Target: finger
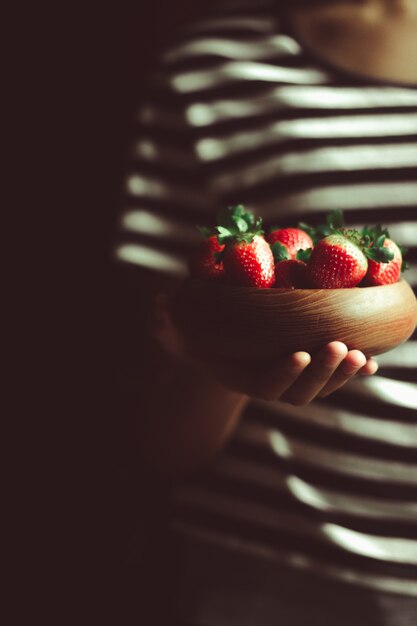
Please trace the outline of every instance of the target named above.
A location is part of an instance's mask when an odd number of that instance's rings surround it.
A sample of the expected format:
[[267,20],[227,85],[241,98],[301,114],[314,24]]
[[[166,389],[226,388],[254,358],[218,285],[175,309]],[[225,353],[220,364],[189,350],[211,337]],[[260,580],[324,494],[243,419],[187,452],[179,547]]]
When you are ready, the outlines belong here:
[[313,359],[310,365],[306,370],[280,399],[295,405],[304,405],[309,403],[322,389],[333,375],[343,360],[346,356],[348,351],[346,345],[340,342],[331,342]]
[[284,392],[291,387],[310,363],[311,359],[310,355],[305,352],[296,352],[289,357],[281,361],[267,372],[263,372],[259,378],[255,391],[255,395],[260,398],[271,401],[276,400],[281,397]]
[[215,360],[206,358],[206,362],[212,372],[220,382],[229,388],[251,397],[267,400],[276,400],[298,377],[311,361],[311,356],[303,352],[299,352],[281,360],[273,366],[261,364],[250,364],[243,365],[237,361]]
[[318,394],[318,397],[322,398],[332,393],[344,385],[366,365],[367,361],[365,355],[361,352],[357,350],[348,351],[348,354],[338,367],[336,371],[326,384]]
[[379,367],[378,363],[373,359],[371,357],[366,363],[360,370],[358,373],[361,375],[373,375],[378,371]]

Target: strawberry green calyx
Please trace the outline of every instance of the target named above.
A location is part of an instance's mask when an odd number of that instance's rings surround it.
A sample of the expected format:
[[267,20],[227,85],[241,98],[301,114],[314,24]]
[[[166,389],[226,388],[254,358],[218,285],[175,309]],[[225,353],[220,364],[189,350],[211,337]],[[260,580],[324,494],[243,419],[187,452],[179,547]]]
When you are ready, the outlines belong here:
[[303,263],[307,263],[310,259],[313,248],[309,248],[307,249],[299,250],[296,256],[296,260],[299,260],[305,262]]
[[[264,233],[262,229],[262,218],[256,218],[252,212],[245,209],[243,205],[236,205],[224,209],[220,211],[217,218],[218,224],[216,228],[219,243],[227,246],[238,243],[251,243],[257,235],[262,236]],[[217,254],[217,260],[220,260],[223,253]]]
[[335,230],[343,228],[345,224],[343,213],[341,210],[335,209],[328,214],[326,218],[326,222],[328,226],[331,230]]
[[[354,229],[350,229],[344,228],[334,231],[334,234],[340,234],[358,247],[368,259],[383,263],[387,263],[392,260],[394,255],[392,251],[383,246],[387,237],[386,230],[382,230],[379,225],[373,229],[368,228],[365,234],[361,231]],[[377,237],[372,240],[370,238],[373,233]]]
[[363,241],[362,234],[356,229],[341,228],[339,229],[334,229],[330,236],[335,236],[337,241],[337,237],[348,241],[356,246],[361,252],[365,254],[363,247]]
[[245,209],[243,205],[236,205],[220,211],[216,231],[219,244],[224,246],[223,250],[215,255],[217,263],[223,262],[226,280],[232,284],[249,287],[264,288],[271,288],[275,279],[273,255],[269,244],[263,236],[262,223],[261,218],[256,218],[252,212]]
[[213,228],[208,227],[204,226],[198,226],[197,229],[200,234],[203,238],[208,238],[212,236],[217,234],[215,229]]
[[308,224],[304,222],[298,222],[297,227],[306,232],[310,236],[315,246],[318,242],[318,241],[327,236],[331,234],[331,232],[327,225],[323,225],[315,227]]
[[369,247],[363,246],[363,252],[367,258],[377,262],[383,263],[387,263],[394,258],[394,254],[391,250],[387,249],[384,245],[386,239],[386,235],[381,235],[374,241],[373,241]]
[[321,239],[340,231],[344,228],[345,224],[343,213],[341,210],[335,209],[326,215],[326,223],[316,226],[312,226],[302,222],[298,222],[298,227],[306,232],[311,238],[315,246]]
[[277,263],[281,261],[290,259],[291,257],[288,251],[284,245],[279,242],[275,242],[271,247],[271,251],[272,251],[275,263]]
[[378,262],[387,263],[393,259],[394,253],[386,247],[384,246],[385,240],[390,238],[388,229],[384,228],[379,224],[374,227],[365,226],[361,231],[362,237],[361,245],[364,252],[368,259]]
[[387,239],[391,237],[387,228],[383,228],[379,223],[374,227],[365,226],[361,231],[362,235],[364,239],[365,245],[369,244],[384,235]]
[[400,249],[394,241],[381,235],[379,243],[384,239],[384,249],[390,251],[392,254],[392,259],[388,262],[381,261],[368,258],[368,270],[363,282],[365,286],[373,286],[393,284],[399,280],[401,274],[402,260],[402,254]]

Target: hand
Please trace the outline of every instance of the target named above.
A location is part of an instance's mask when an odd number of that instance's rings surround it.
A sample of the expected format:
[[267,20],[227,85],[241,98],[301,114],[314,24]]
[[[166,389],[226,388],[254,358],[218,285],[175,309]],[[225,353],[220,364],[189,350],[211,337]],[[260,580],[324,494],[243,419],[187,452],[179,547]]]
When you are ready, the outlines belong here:
[[279,359],[274,365],[267,368],[223,365],[218,368],[218,374],[226,385],[233,389],[240,391],[250,396],[270,401],[280,400],[295,405],[306,405],[316,398],[325,397],[341,387],[357,374],[366,375],[373,375],[377,370],[379,365],[372,359],[367,359],[363,353],[357,350],[348,351],[345,344],[335,341],[324,346],[321,351],[312,358],[307,352],[297,352],[285,358]]
[[363,353],[358,350],[349,351],[345,344],[335,341],[326,345],[313,358],[306,352],[297,352],[287,357],[278,359],[273,366],[254,365],[250,366],[235,362],[196,359],[186,349],[180,335],[174,325],[168,311],[166,296],[160,295],[157,299],[152,333],[167,350],[180,358],[204,369],[228,388],[244,395],[269,401],[280,400],[295,405],[306,405],[316,398],[325,397],[340,388],[357,374],[372,375],[377,371],[379,365],[372,359],[367,359]]

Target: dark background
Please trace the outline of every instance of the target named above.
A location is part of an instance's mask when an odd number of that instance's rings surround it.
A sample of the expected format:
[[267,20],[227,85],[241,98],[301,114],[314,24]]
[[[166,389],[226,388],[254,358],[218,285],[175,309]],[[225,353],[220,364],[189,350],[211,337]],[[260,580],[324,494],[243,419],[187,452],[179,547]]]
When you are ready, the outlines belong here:
[[[157,63],[161,51],[175,41],[186,24],[206,14],[210,8],[201,0],[181,0],[174,2],[139,1],[129,9],[112,8],[99,17],[95,26],[96,33],[91,33],[91,48],[99,75],[99,87],[100,99],[96,100],[96,112],[102,134],[98,137],[97,152],[101,184],[97,191],[97,201],[102,209],[102,215],[107,227],[107,236],[110,242],[114,225],[114,221],[120,208],[120,195],[128,146],[133,125],[133,117],[146,92],[146,80],[152,73]],[[99,147],[100,143],[104,148],[103,152]]]
[[[124,266],[114,261],[112,255],[119,219],[123,209],[123,190],[129,150],[134,128],[134,119],[139,107],[146,97],[148,80],[156,69],[161,52],[179,39],[185,26],[210,12],[211,8],[200,0],[180,0],[176,2],[154,2],[148,0],[126,8],[105,9],[86,30],[86,39],[91,67],[86,73],[87,93],[91,93],[91,106],[86,120],[84,133],[91,150],[85,165],[90,191],[85,207],[86,216],[91,226],[91,266],[101,278],[97,299],[92,308],[95,316],[91,321],[94,339],[98,343],[95,358],[98,375],[97,379],[103,418],[99,429],[103,436],[102,445],[106,463],[114,453],[118,462],[123,455],[129,424],[123,419],[126,413],[124,391],[126,387],[124,379],[130,370],[146,367],[141,358],[141,328],[145,323],[144,315],[145,307],[139,291],[138,270],[135,266]],[[94,283],[85,287],[94,296]]]
[[[74,357],[74,367],[81,380],[81,392],[73,403],[81,426],[71,426],[83,455],[72,460],[70,471],[77,474],[77,510],[75,517],[78,533],[70,524],[66,542],[75,548],[76,562],[74,573],[88,613],[89,624],[105,618],[106,623],[131,624],[155,624],[168,617],[168,596],[173,590],[175,562],[165,530],[165,512],[169,485],[145,475],[136,460],[132,432],[135,395],[126,391],[125,377],[134,358],[138,376],[144,366],[136,339],[140,334],[137,327],[143,324],[142,304],[135,280],[136,269],[119,266],[112,258],[112,249],[122,204],[123,184],[135,114],[146,93],[147,80],[156,66],[162,50],[177,40],[184,26],[211,10],[201,0],[158,3],[147,0],[127,8],[122,6],[102,7],[96,13],[77,17],[73,30],[68,28],[68,60],[74,82],[71,104],[66,115],[69,136],[74,129],[74,149],[71,155],[71,167],[81,172],[76,202],[80,211],[82,249],[87,253],[79,260],[80,290],[75,307],[81,315],[82,339],[76,338],[77,353]],[[137,538],[142,567],[127,561]]]
[[[71,151],[67,171],[80,173],[80,182],[68,208],[69,215],[76,214],[77,245],[70,248],[71,276],[77,271],[77,293],[74,304],[69,306],[71,318],[65,332],[72,356],[68,374],[69,389],[63,394],[56,392],[61,422],[63,398],[69,405],[63,435],[71,439],[69,469],[70,481],[76,474],[75,515],[70,517],[64,540],[59,536],[58,543],[71,551],[68,562],[75,562],[67,588],[81,588],[85,623],[137,624],[174,626],[169,617],[169,603],[174,593],[180,556],[170,542],[166,519],[170,485],[146,474],[135,454],[133,423],[135,411],[135,396],[128,384],[129,372],[138,377],[147,364],[142,359],[139,326],[144,323],[143,307],[137,281],[137,268],[120,266],[112,260],[112,251],[119,216],[123,208],[123,186],[135,114],[147,93],[147,80],[157,65],[161,51],[179,39],[185,25],[216,11],[216,1],[208,4],[200,0],[180,0],[169,2],[146,0],[127,7],[115,4],[61,19],[65,24],[65,66],[57,66],[56,74],[63,74],[68,105],[65,116],[59,118],[59,140],[64,127]],[[80,394],[74,394],[73,377],[81,379]],[[140,564],[128,560],[133,551],[139,556]],[[61,39],[61,30],[55,29],[54,39]]]

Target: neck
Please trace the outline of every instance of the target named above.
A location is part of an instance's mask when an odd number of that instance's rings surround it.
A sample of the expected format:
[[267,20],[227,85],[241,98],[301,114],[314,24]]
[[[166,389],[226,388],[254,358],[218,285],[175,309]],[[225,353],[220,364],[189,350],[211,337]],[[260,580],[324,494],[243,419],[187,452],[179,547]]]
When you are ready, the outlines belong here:
[[296,31],[300,33],[300,38],[321,57],[339,67],[370,78],[415,85],[417,81],[417,68],[415,63],[410,61],[417,58],[417,0],[336,0],[310,6],[292,13]]
[[361,6],[366,9],[374,9],[390,15],[399,15],[408,16],[417,14],[417,0],[353,0],[353,3]]

